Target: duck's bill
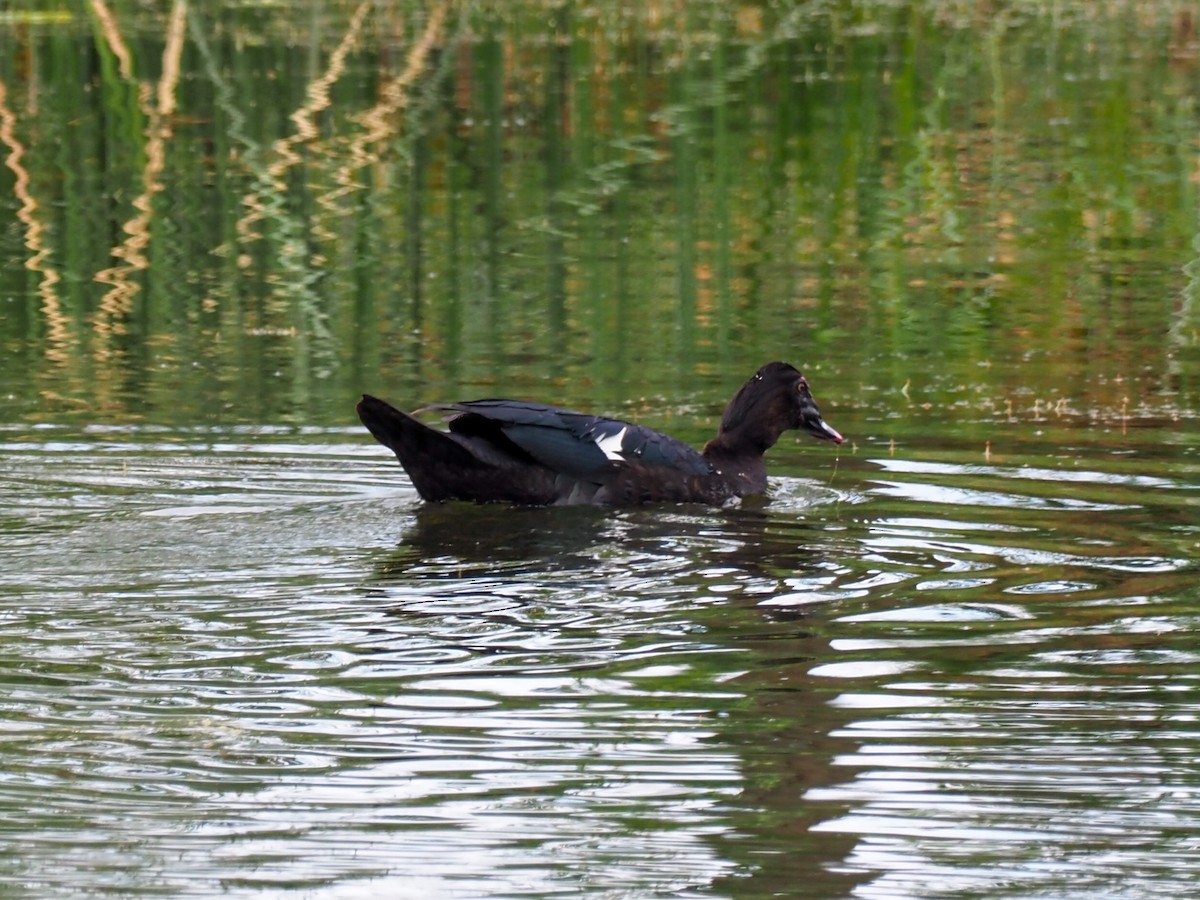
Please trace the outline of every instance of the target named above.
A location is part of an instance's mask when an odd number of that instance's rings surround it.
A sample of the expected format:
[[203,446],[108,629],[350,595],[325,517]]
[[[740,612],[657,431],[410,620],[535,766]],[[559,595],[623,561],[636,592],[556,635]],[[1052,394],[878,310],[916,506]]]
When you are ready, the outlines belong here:
[[810,422],[809,427],[809,433],[814,437],[823,440],[832,440],[833,443],[840,444],[845,438],[828,425],[824,419],[818,419],[814,422]]
[[821,440],[828,440],[838,444],[844,442],[844,438],[840,433],[830,426],[818,415],[810,415],[805,417],[804,422],[804,428],[808,433]]

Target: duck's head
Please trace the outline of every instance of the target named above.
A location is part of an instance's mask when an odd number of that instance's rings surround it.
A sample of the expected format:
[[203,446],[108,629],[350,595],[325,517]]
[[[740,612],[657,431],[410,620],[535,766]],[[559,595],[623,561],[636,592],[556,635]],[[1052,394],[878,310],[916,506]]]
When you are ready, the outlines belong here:
[[790,364],[773,361],[763,366],[741,388],[727,406],[721,421],[719,439],[723,443],[750,443],[762,452],[775,443],[783,431],[792,429],[804,431],[819,439],[842,443],[844,437],[824,421],[804,376]]

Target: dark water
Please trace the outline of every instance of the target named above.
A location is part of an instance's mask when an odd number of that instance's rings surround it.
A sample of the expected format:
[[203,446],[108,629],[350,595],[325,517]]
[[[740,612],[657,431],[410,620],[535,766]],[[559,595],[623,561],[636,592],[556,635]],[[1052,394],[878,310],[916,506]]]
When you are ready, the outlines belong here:
[[[121,7],[94,2],[67,10],[0,13],[0,144],[0,533],[0,893],[6,896],[593,897],[1185,897],[1200,874],[1197,298],[1197,19],[1190,3],[862,4],[657,6],[324,4]],[[503,393],[635,418],[700,445],[736,384],[773,357],[804,367],[828,420],[850,439],[840,448],[788,436],[771,453],[772,502],[743,508],[527,509],[422,504],[393,460],[352,420],[355,396],[366,389],[407,405]]]

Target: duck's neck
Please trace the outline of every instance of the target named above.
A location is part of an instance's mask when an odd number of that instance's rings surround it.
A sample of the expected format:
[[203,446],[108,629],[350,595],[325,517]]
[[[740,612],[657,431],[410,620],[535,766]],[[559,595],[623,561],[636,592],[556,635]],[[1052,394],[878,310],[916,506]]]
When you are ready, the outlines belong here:
[[760,441],[746,440],[746,436],[724,430],[704,446],[702,454],[721,476],[735,484],[737,494],[762,493],[766,488],[767,480],[763,453],[775,440],[771,440],[764,447]]
[[776,443],[783,431],[765,422],[743,422],[732,428],[727,428],[724,421],[717,435],[705,445],[703,452],[707,458],[711,453],[727,457],[743,458],[751,456],[760,457]]

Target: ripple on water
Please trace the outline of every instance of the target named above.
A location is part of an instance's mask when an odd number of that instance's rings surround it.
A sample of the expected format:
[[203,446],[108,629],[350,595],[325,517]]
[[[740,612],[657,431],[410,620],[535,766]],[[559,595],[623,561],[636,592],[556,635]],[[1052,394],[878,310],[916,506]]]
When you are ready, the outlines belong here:
[[[393,464],[324,434],[319,447],[276,432],[213,441],[157,435],[145,454],[112,433],[93,471],[80,478],[72,452],[22,450],[15,490],[0,498],[0,520],[21,540],[22,567],[0,572],[21,599],[0,609],[6,681],[0,808],[22,812],[8,834],[23,850],[0,876],[52,895],[84,874],[113,893],[201,894],[217,880],[227,891],[371,889],[375,892],[529,896],[602,885],[611,896],[711,891],[721,877],[748,896],[848,873],[856,897],[922,896],[930,884],[974,896],[1064,894],[1064,886],[1168,885],[1200,874],[1184,835],[1200,830],[1194,791],[1197,707],[1190,557],[1173,538],[1158,541],[1151,505],[1179,492],[1172,484],[1077,478],[1060,504],[1046,474],[1006,477],[1005,491],[961,479],[990,479],[987,467],[900,472],[929,485],[888,493],[868,478],[841,489],[773,477],[775,503],[738,509],[548,510],[421,506]],[[966,506],[953,506],[940,488],[965,488]]]
[[[15,496],[1,512],[44,534],[46,517],[57,520],[52,552],[35,553],[17,577],[30,594],[21,610],[7,609],[10,669],[0,807],[32,810],[22,829],[21,879],[52,891],[111,853],[110,889],[137,890],[148,872],[172,895],[186,895],[217,872],[226,884],[258,888],[367,878],[408,891],[418,871],[430,891],[488,895],[561,890],[563,869],[578,864],[617,889],[670,891],[709,882],[732,866],[714,853],[706,835],[722,829],[717,808],[741,783],[736,757],[713,738],[710,708],[737,695],[723,688],[682,691],[699,663],[726,650],[696,640],[696,625],[680,613],[701,587],[671,581],[690,568],[680,530],[707,528],[716,554],[737,551],[708,514],[674,513],[667,519],[566,511],[548,531],[545,516],[510,510],[415,511],[403,483],[383,494],[338,448],[271,459],[281,449],[226,444],[213,458],[193,447],[115,448],[84,476],[58,449],[30,455],[28,491],[62,489],[62,503],[31,507]],[[714,570],[711,597],[738,586]]]
[[[822,585],[832,657],[815,660],[805,671],[812,691],[823,693],[842,719],[829,733],[843,749],[832,761],[842,774],[803,791],[804,801],[829,810],[812,831],[853,840],[839,870],[863,875],[853,894],[864,897],[925,896],[933,883],[941,896],[1080,896],[1117,890],[1124,896],[1188,884],[1200,874],[1200,843],[1180,836],[1200,831],[1193,756],[1200,705],[1196,703],[1192,562],[1174,524],[1192,486],[1158,474],[1110,475],[1098,469],[1066,476],[1044,467],[998,470],[988,467],[878,461],[892,477],[873,481],[871,501],[848,529],[863,549],[843,556],[845,567]],[[1006,479],[1012,490],[996,490],[996,478]]]

